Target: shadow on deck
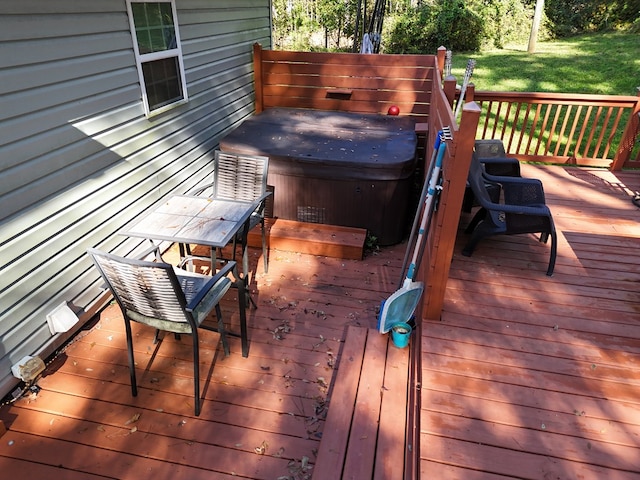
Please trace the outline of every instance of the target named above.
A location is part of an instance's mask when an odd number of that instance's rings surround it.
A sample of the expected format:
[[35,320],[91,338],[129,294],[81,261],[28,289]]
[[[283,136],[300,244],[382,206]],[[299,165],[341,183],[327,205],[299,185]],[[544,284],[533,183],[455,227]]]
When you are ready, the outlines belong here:
[[[456,247],[441,321],[424,323],[421,336],[411,342],[422,351],[420,475],[423,479],[578,478],[637,479],[640,444],[639,356],[640,212],[630,201],[630,194],[640,189],[638,174],[526,166],[523,174],[541,179],[560,234],[556,272],[552,278],[544,276],[549,248],[525,236],[485,240],[471,258],[461,256],[462,234]],[[116,305],[109,306],[49,367],[39,383],[43,390],[0,409],[0,416],[8,430],[0,440],[0,466],[6,478],[117,479],[309,479],[325,432],[325,423],[348,328],[374,329],[379,303],[397,288],[405,245],[396,245],[354,261],[272,250],[268,275],[261,271],[260,249],[252,249],[251,264],[256,271],[251,286],[259,309],[249,310],[250,357],[241,358],[239,339],[231,339],[232,356],[224,358],[214,333],[202,333],[202,373],[206,388],[201,417],[193,417],[190,343],[169,336],[154,346],[153,331],[138,327],[135,340],[140,389],[137,399],[130,396],[123,323]],[[236,304],[231,290],[222,307],[228,323],[238,328]]]

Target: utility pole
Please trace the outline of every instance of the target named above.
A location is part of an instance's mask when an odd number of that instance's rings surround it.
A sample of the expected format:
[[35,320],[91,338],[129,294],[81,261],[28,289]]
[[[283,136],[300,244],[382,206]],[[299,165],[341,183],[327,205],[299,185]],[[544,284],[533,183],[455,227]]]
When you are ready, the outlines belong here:
[[536,0],[536,4],[532,26],[528,46],[528,53],[535,53],[536,43],[539,28],[543,11],[544,11],[544,0]]

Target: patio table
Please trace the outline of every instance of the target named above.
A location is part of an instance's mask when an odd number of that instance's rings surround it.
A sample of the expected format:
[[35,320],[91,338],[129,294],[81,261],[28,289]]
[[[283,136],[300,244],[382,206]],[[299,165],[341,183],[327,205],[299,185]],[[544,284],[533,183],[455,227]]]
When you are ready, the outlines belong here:
[[[241,246],[243,253],[243,275],[239,276],[234,272],[238,280],[243,282],[244,291],[248,294],[247,283],[248,275],[247,240],[249,221],[251,215],[264,198],[259,198],[252,202],[247,202],[232,200],[224,200],[192,195],[172,195],[149,212],[140,216],[118,233],[132,237],[186,244],[210,246],[212,270],[214,269],[217,261],[216,249],[225,247],[237,234],[241,233]],[[240,298],[240,313],[241,335],[243,356],[248,356],[248,347],[246,325],[246,302],[243,306],[244,298]]]

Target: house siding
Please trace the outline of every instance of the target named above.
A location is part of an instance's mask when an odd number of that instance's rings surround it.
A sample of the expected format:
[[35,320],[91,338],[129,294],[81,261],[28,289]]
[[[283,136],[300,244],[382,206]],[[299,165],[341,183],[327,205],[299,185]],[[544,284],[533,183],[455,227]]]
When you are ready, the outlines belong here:
[[[94,0],[87,2],[48,0],[0,1],[0,205],[0,336],[0,394],[4,395],[17,384],[10,367],[25,355],[48,356],[84,323],[104,298],[101,282],[85,251],[89,246],[128,254],[140,243],[116,234],[126,223],[170,192],[182,193],[207,180],[211,173],[211,154],[224,134],[253,112],[254,99],[251,49],[254,41],[270,47],[270,13],[268,0],[213,1],[209,0],[175,0],[182,44],[189,102],[155,117],[144,117],[125,0]],[[52,337],[46,322],[46,314],[65,301],[82,319],[72,331]]]

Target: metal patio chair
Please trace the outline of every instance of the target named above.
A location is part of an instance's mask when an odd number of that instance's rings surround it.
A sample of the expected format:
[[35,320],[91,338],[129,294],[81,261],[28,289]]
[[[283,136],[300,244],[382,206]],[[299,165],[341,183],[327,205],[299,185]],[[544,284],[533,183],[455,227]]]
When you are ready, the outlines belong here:
[[[267,200],[270,194],[267,189],[268,157],[253,155],[229,153],[216,150],[214,160],[214,177],[213,182],[203,186],[191,193],[198,195],[212,188],[211,198],[228,200],[251,201],[261,199],[260,203],[249,219],[248,229],[242,229],[233,239],[233,260],[236,261],[236,247],[239,242],[245,252],[248,232],[260,223],[261,227],[262,247],[265,274],[268,270],[268,254],[266,241],[265,214]],[[247,272],[246,256],[243,256],[243,271]],[[191,254],[189,246],[185,246],[187,256]],[[207,260],[204,256],[199,259]]]
[[[198,329],[202,328],[219,332],[225,354],[229,356],[229,348],[219,302],[233,282],[227,275],[235,266],[235,262],[229,262],[213,276],[204,275],[179,269],[165,263],[126,258],[89,248],[88,252],[104,280],[114,296],[122,311],[125,323],[132,395],[137,397],[137,388],[131,326],[132,321],[148,325],[156,329],[156,341],[160,331],[191,335],[193,345],[195,416],[199,416],[201,407],[199,367],[199,350]],[[215,308],[217,319],[217,328],[207,326],[202,323]]]
[[[466,233],[471,233],[471,238],[461,253],[466,256],[471,256],[478,242],[489,236],[503,234],[509,235],[513,234],[540,233],[540,241],[545,243],[551,237],[550,254],[547,275],[551,276],[554,270],[557,246],[557,237],[552,215],[545,201],[542,183],[537,179],[531,179],[519,177],[495,176],[487,174],[481,161],[474,153],[471,163],[468,178],[469,183],[480,209],[475,215],[466,229]],[[495,196],[496,186],[500,189],[504,203],[500,203]]]

